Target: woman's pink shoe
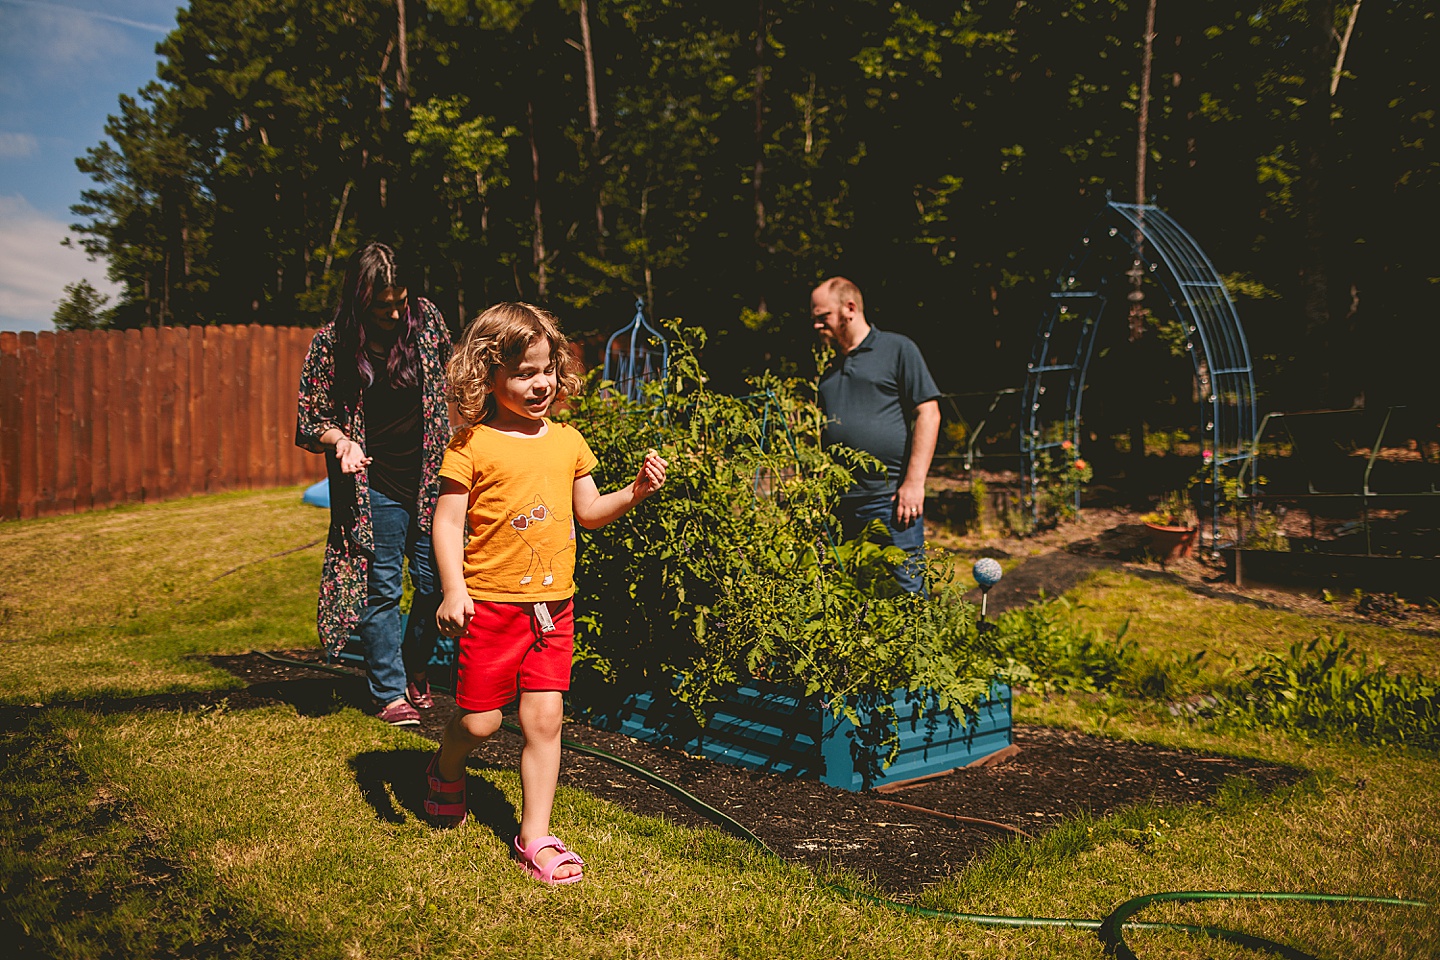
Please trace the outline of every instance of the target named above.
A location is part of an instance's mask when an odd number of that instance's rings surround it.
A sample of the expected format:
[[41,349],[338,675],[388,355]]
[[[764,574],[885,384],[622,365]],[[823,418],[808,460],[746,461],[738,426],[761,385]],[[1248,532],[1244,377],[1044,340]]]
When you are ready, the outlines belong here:
[[416,710],[428,710],[434,707],[434,701],[427,678],[412,678],[407,681],[406,698]]
[[[549,885],[561,885],[574,883],[582,880],[584,862],[578,854],[570,850],[557,838],[550,834],[536,839],[526,846],[522,846],[518,835],[514,841],[514,848],[527,872],[534,878]],[[556,879],[554,873],[558,867],[565,864],[574,864],[581,867],[581,871],[567,877]],[[547,848],[556,849],[557,855],[542,867],[535,861],[538,854]]]
[[[431,795],[424,802],[425,813],[432,817],[449,819],[462,823],[467,814],[466,793],[466,779],[464,774],[456,781],[445,781],[438,776],[439,750],[430,760],[426,770],[427,785]],[[458,801],[443,803],[434,799],[434,795],[457,792],[461,795]]]

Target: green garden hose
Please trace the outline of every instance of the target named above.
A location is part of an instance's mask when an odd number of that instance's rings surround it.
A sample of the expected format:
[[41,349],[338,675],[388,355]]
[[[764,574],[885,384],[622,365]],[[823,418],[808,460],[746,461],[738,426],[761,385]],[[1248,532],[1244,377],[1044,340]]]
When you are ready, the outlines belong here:
[[[1135,921],[1129,918],[1151,904],[1163,902],[1192,902],[1214,900],[1257,900],[1320,903],[1367,903],[1391,906],[1426,907],[1428,902],[1397,898],[1322,893],[1221,891],[1182,891],[1153,893],[1126,900],[1103,919],[989,915],[937,910],[865,893],[830,881],[819,880],[821,887],[846,898],[916,916],[1002,927],[1059,927],[1096,931],[1109,954],[1119,960],[1138,960],[1122,937],[1125,930],[1182,932],[1217,939],[1247,948],[1265,951],[1290,960],[1318,960],[1310,954],[1262,937],[1218,927]],[[781,856],[741,823],[674,783],[645,768],[602,749],[562,737],[564,748],[614,764],[683,801],[725,831],[783,862]],[[266,659],[353,677],[352,672],[331,666],[286,658],[259,651]],[[502,729],[524,736],[517,723],[504,720]]]
[[[1267,951],[1290,960],[1318,960],[1309,954],[1261,937],[1217,927],[1132,921],[1128,918],[1151,903],[1233,899],[1368,903],[1396,906],[1429,906],[1425,901],[1355,895],[1266,892],[1206,891],[1155,893],[1126,900],[1102,920],[960,913],[926,908],[857,891],[837,883],[821,880],[821,887],[848,898],[918,916],[1006,927],[1064,927],[1097,931],[1108,953],[1120,960],[1138,960],[1123,938],[1123,930],[1170,930],[1209,937],[1252,949]],[[775,858],[784,860],[747,827],[675,784],[649,770],[599,748],[562,738],[562,744],[568,749],[615,764],[684,801],[726,831],[756,846]],[[501,727],[521,735],[519,726],[506,720]]]

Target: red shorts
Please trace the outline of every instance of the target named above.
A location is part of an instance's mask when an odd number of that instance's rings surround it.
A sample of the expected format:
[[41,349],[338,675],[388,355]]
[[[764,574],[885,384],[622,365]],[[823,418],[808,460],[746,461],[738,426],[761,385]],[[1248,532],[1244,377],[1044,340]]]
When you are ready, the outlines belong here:
[[543,633],[534,604],[475,600],[475,610],[458,642],[458,664],[454,699],[461,708],[472,711],[498,710],[515,700],[521,691],[569,691],[574,631],[572,599],[547,602],[554,629]]

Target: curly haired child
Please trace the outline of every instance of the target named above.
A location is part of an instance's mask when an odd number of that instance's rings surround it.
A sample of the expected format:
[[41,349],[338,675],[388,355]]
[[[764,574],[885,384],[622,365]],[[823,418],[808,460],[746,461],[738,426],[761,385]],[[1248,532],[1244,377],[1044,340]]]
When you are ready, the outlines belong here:
[[440,471],[441,485],[432,541],[443,594],[436,618],[442,633],[458,638],[457,708],[427,769],[427,814],[454,822],[465,818],[465,760],[473,749],[499,729],[502,708],[518,699],[524,743],[520,763],[523,803],[515,853],[532,877],[551,885],[582,880],[584,861],[550,832],[550,818],[560,767],[563,693],[569,689],[573,640],[574,521],[593,530],[621,516],[663,486],[667,462],[648,450],[633,484],[601,495],[591,474],[598,462],[577,429],[546,417],[554,402],[580,389],[578,366],[553,314],[525,303],[503,303],[487,309],[468,325],[447,370],[448,395],[467,424],[451,441]]

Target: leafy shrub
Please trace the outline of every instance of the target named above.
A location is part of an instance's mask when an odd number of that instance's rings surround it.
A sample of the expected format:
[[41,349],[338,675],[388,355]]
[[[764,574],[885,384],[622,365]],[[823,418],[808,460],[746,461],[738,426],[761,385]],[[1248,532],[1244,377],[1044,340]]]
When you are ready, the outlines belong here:
[[988,490],[987,485],[981,477],[974,477],[971,482],[970,494],[972,499],[974,520],[972,524],[973,530],[984,532],[986,525],[986,515],[988,507]]
[[1080,491],[1093,477],[1093,467],[1079,456],[1078,448],[1068,439],[1060,442],[1058,454],[1052,456],[1050,449],[1043,449],[1036,455],[1035,468],[1038,484],[1036,496],[1036,508],[1042,526],[1051,526],[1059,522],[1075,520],[1078,515],[1077,503]]
[[1224,719],[1243,725],[1351,738],[1371,744],[1401,743],[1428,748],[1440,747],[1440,692],[1435,683],[1417,674],[1412,677],[1394,675],[1353,651],[1345,637],[1294,643],[1285,654],[1270,654],[1245,673],[1243,679],[1224,690],[1218,709]]
[[998,661],[1011,664],[1013,669],[1028,676],[1027,685],[1044,693],[1080,691],[1094,692],[1111,687],[1134,657],[1134,644],[1124,641],[1129,621],[1121,628],[1113,641],[1080,626],[1068,601],[1063,598],[1047,599],[1043,597],[1028,606],[1008,611],[999,616],[995,631],[987,634],[989,654]]
[[1205,686],[1201,676],[1200,665],[1206,654],[1203,649],[1190,654],[1172,652],[1133,657],[1116,685],[1125,693],[1151,700],[1171,700],[1197,692]]
[[1244,523],[1244,545],[1245,549],[1278,552],[1288,552],[1290,548],[1289,539],[1283,532],[1283,516],[1279,513],[1257,506]]
[[1356,612],[1370,619],[1383,623],[1387,623],[1397,619],[1403,619],[1406,615],[1406,604],[1402,598],[1392,593],[1373,593],[1363,592],[1356,604]]
[[1155,509],[1140,516],[1142,521],[1170,527],[1194,527],[1198,522],[1196,513],[1187,491],[1176,490],[1163,493]]
[[975,608],[961,599],[946,561],[926,562],[927,597],[903,593],[890,573],[905,553],[873,543],[873,527],[849,543],[838,543],[830,525],[837,499],[850,485],[853,469],[875,463],[864,453],[820,445],[821,414],[804,382],[767,375],[753,380],[751,397],[735,397],[711,391],[698,359],[704,332],[676,330],[667,382],[636,403],[598,389],[575,401],[572,412],[600,462],[595,477],[603,489],[630,483],[646,448],[656,447],[669,462],[667,488],[645,505],[584,538],[577,560],[577,687],[582,695],[587,681],[624,691],[669,689],[697,715],[729,686],[756,677],[800,685],[807,695],[824,696],[836,715],[880,717],[880,741],[895,744],[892,691],[932,692],[944,707],[968,710],[988,692],[997,664],[976,647]]

